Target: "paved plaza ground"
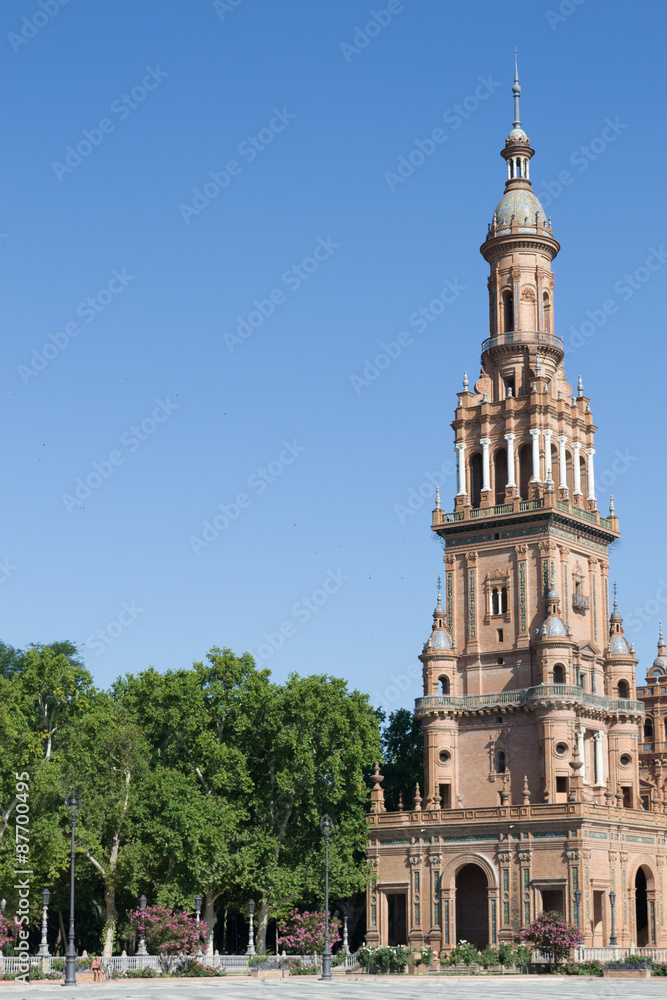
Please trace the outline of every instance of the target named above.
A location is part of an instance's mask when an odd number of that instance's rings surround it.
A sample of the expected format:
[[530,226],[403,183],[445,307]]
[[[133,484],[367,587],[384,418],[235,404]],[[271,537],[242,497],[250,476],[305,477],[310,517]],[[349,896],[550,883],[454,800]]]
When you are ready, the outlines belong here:
[[478,1000],[483,993],[490,1000],[620,1000],[624,998],[667,998],[667,978],[655,977],[649,980],[605,980],[600,978],[528,976],[514,977],[436,977],[420,978],[403,976],[359,977],[337,977],[332,983],[323,983],[310,977],[264,981],[236,978],[224,980],[137,981],[105,982],[98,984],[82,983],[75,988],[65,988],[57,982],[24,984],[9,982],[0,984],[0,996],[23,998],[30,1000],[86,1000],[102,996],[108,1000],[186,1000],[190,998],[230,1000],[265,1000],[272,995],[278,1000],[308,1000],[329,995],[339,1000],[419,1000],[446,996],[450,1000]]

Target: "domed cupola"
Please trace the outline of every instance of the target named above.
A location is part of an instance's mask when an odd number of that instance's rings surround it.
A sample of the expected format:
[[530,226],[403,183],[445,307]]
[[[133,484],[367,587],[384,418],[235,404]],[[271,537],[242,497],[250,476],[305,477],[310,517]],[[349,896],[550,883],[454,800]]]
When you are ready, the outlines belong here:
[[662,620],[660,620],[660,627],[658,645],[658,655],[654,660],[649,674],[653,676],[661,676],[667,672],[667,657],[665,643],[662,628]]
[[[511,232],[539,234],[548,229],[552,236],[549,220],[539,200],[533,191],[530,179],[530,161],[535,152],[520,120],[519,103],[521,88],[518,81],[518,69],[515,61],[515,75],[513,87],[514,109],[515,120],[501,153],[507,164],[507,179],[504,193],[497,206],[489,230],[487,239],[510,234]],[[554,255],[558,251],[556,243]]]
[[452,650],[452,642],[448,631],[446,627],[446,614],[441,602],[441,581],[438,577],[438,595],[437,604],[433,614],[433,625],[431,635],[425,647],[425,650]]
[[618,608],[616,585],[614,585],[614,598],[613,609],[610,620],[609,652],[613,655],[621,655],[625,656],[629,655],[631,651],[628,643],[624,635],[623,624],[623,620]]
[[541,628],[538,633],[539,638],[567,637],[567,630],[560,616],[560,600],[555,588],[553,578],[546,598],[547,610],[547,616]]

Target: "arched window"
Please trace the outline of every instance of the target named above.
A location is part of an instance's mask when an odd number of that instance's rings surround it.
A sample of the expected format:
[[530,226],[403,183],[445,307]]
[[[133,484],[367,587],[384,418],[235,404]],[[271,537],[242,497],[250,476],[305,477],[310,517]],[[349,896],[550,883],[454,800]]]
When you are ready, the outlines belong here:
[[481,489],[483,481],[482,476],[482,458],[480,454],[474,454],[470,460],[470,482],[471,502],[473,507],[479,507],[481,499]]
[[545,291],[543,294],[543,316],[544,330],[548,333],[552,333],[551,310],[551,303],[548,295]]
[[506,756],[504,751],[499,751],[496,756],[496,773],[506,773]]
[[450,695],[450,682],[449,677],[444,675],[439,678],[441,691],[439,692],[443,695]]
[[574,486],[573,477],[573,461],[572,454],[568,449],[566,452],[566,480],[570,498],[572,498]]
[[556,664],[553,669],[553,684],[565,684],[565,667],[561,664]]
[[506,614],[508,608],[508,604],[507,587],[503,586],[500,593],[500,613]]
[[580,469],[580,479],[582,494],[584,499],[588,497],[587,466],[586,460],[581,454],[579,459]]
[[514,330],[514,317],[513,294],[509,289],[505,289],[502,293],[502,324],[504,332],[510,332]]
[[494,587],[491,591],[490,596],[490,612],[492,615],[496,615],[500,613],[499,610],[500,605],[498,588]]
[[644,736],[645,740],[650,741],[653,739],[653,723],[651,719],[647,718],[644,725]]
[[617,691],[619,699],[629,699],[629,691],[628,682],[625,680],[619,680],[617,686]]
[[495,504],[503,504],[505,501],[505,492],[508,476],[507,453],[505,449],[501,448],[495,451],[494,458]]
[[526,500],[529,498],[529,487],[532,477],[532,449],[530,444],[523,444],[519,450],[519,491],[521,499]]

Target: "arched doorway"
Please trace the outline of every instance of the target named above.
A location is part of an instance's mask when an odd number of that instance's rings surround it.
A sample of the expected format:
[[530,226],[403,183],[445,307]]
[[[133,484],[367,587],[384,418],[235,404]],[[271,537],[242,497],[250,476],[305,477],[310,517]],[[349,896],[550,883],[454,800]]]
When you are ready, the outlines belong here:
[[489,942],[488,915],[488,884],[486,874],[478,864],[467,863],[457,873],[455,882],[456,888],[456,941],[466,940],[475,945],[479,950],[483,950]]
[[635,882],[635,919],[636,933],[637,937],[636,942],[639,947],[649,945],[649,922],[647,888],[647,880],[646,871],[641,866],[636,873]]
[[482,455],[476,454],[471,457],[469,466],[470,470],[471,505],[476,508],[480,506],[481,500],[481,490],[483,483],[483,476]]

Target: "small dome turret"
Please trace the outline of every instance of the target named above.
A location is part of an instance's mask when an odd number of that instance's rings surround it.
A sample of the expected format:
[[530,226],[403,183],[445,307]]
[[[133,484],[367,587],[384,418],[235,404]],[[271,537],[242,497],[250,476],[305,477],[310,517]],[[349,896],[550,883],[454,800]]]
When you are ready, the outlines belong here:
[[567,630],[560,616],[560,599],[555,587],[555,582],[552,577],[549,591],[546,598],[547,608],[547,616],[539,632],[539,637],[565,637],[567,634]]

